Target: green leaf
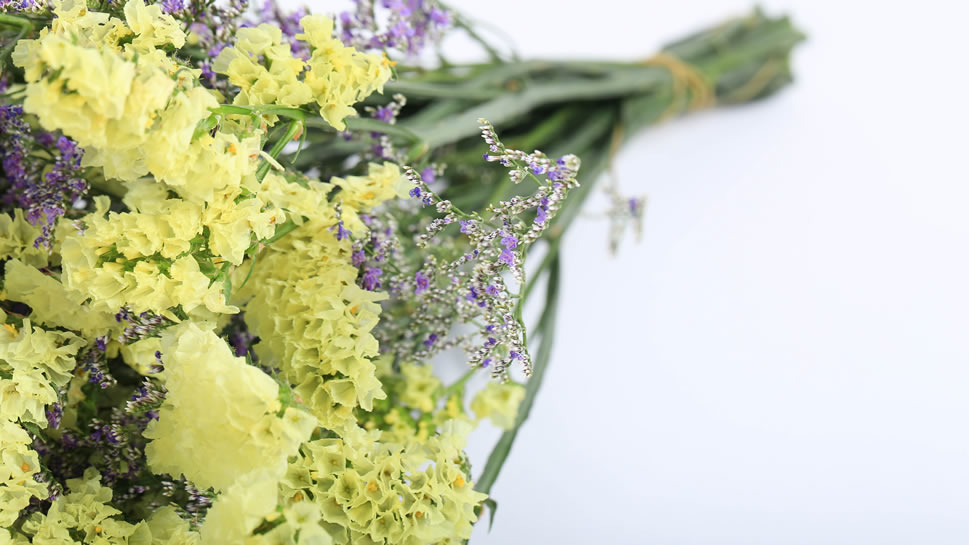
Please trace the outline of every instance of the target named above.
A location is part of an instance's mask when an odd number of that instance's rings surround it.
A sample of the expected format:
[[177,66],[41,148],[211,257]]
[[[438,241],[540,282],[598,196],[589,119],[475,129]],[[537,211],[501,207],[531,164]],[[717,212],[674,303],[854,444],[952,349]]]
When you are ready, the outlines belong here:
[[488,508],[489,512],[489,532],[493,527],[493,523],[497,508],[497,503],[494,499],[489,497],[482,502]]
[[272,237],[263,241],[263,244],[268,245],[280,239],[298,227],[298,225],[291,219],[283,223],[278,225]]
[[192,137],[193,141],[215,128],[218,124],[219,119],[218,116],[213,114],[206,118],[205,118],[198,122]]

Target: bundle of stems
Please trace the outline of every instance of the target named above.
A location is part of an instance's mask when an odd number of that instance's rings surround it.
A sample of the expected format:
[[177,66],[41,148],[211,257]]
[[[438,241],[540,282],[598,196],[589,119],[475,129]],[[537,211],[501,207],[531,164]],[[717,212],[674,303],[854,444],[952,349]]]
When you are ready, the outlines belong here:
[[551,355],[558,301],[560,240],[616,153],[633,134],[649,126],[684,113],[718,105],[740,104],[768,97],[792,81],[789,53],[804,37],[786,17],[772,18],[757,10],[745,17],[733,19],[668,45],[660,53],[644,61],[631,63],[526,61],[449,67],[394,82],[390,90],[405,94],[415,107],[397,126],[410,132],[448,166],[446,196],[465,209],[478,210],[499,199],[509,199],[518,190],[503,169],[481,169],[482,144],[479,138],[476,120],[483,117],[493,123],[508,145],[521,150],[543,149],[551,158],[574,152],[582,161],[581,186],[566,202],[549,233],[547,250],[524,292],[527,297],[542,274],[547,275],[542,314],[529,336],[533,343],[538,338],[534,374],[530,377],[515,427],[503,434],[495,446],[475,487],[489,493],[533,404]]
[[[489,493],[539,390],[552,353],[559,293],[561,240],[615,154],[630,137],[643,128],[686,113],[718,105],[741,104],[768,97],[791,81],[790,52],[804,37],[787,18],[771,18],[757,10],[747,16],[733,19],[668,45],[651,58],[636,62],[500,60],[492,44],[483,44],[493,57],[489,62],[461,65],[445,64],[433,70],[400,66],[397,80],[386,85],[384,98],[370,97],[371,105],[385,104],[387,95],[401,93],[408,100],[394,125],[364,117],[347,119],[350,132],[373,132],[388,135],[399,149],[408,149],[407,162],[419,170],[432,163],[447,165],[441,195],[462,209],[484,212],[488,205],[532,189],[513,184],[505,169],[482,163],[482,154],[488,151],[480,137],[479,118],[488,119],[509,148],[543,151],[552,158],[572,153],[581,158],[580,187],[571,192],[547,233],[545,254],[520,294],[527,299],[541,281],[546,281],[539,320],[528,336],[535,362],[514,427],[501,436],[474,488]],[[277,141],[271,155],[303,171],[316,166],[323,177],[344,171],[348,159],[363,152],[370,144],[364,139],[345,139],[320,119],[285,107],[300,116]],[[10,69],[9,58],[15,40],[29,35],[46,21],[0,14],[0,25],[14,32],[0,43],[0,66]],[[306,144],[293,154],[284,145],[297,135]],[[124,192],[105,181],[92,183],[99,191]],[[477,38],[473,28],[458,16],[458,25]],[[492,515],[495,505],[489,498]]]
[[[772,18],[757,10],[746,16],[733,19],[665,46],[659,53],[641,62],[539,61],[503,61],[494,56],[491,62],[466,65],[447,65],[431,71],[402,68],[398,80],[388,84],[384,94],[401,93],[409,100],[395,125],[386,126],[367,119],[351,119],[350,128],[382,131],[410,149],[409,160],[418,167],[432,161],[447,164],[443,195],[464,210],[483,210],[490,204],[532,189],[513,184],[504,169],[484,167],[481,154],[488,151],[480,138],[478,118],[490,120],[508,146],[526,151],[540,149],[553,158],[572,152],[582,160],[581,187],[568,198],[548,234],[545,255],[522,292],[527,297],[543,275],[546,281],[543,309],[536,327],[529,332],[529,343],[538,344],[533,372],[514,428],[501,435],[475,487],[488,494],[533,403],[552,353],[558,297],[560,240],[620,147],[639,130],[679,115],[717,105],[741,104],[768,97],[791,82],[790,50],[805,37],[786,17]],[[334,143],[332,139],[309,144],[301,158],[326,170],[360,149],[361,142]]]

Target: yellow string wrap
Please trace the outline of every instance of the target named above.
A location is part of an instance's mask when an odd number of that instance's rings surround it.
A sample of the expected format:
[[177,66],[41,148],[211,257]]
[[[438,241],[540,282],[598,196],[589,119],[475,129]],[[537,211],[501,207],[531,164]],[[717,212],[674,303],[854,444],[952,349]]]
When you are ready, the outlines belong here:
[[761,93],[764,89],[785,67],[784,61],[777,58],[771,58],[742,86],[738,88],[725,97],[725,101],[731,103],[739,103],[749,101]]
[[670,72],[672,79],[672,99],[670,104],[658,120],[662,121],[668,119],[685,110],[694,111],[713,106],[716,101],[714,88],[707,80],[705,76],[694,67],[671,54],[665,52],[661,52],[642,62],[643,65],[663,68]]

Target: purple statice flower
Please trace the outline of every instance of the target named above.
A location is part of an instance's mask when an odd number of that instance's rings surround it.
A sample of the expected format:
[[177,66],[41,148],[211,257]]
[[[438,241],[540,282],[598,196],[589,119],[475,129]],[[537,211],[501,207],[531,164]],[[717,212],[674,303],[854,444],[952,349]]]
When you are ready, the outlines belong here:
[[89,436],[90,441],[97,443],[106,442],[111,445],[117,445],[120,441],[119,433],[109,425],[96,426],[93,431]]
[[382,274],[382,269],[375,267],[368,267],[365,272],[361,280],[361,284],[363,288],[369,291],[373,291],[380,288],[380,280],[379,278]]
[[126,322],[124,330],[118,340],[124,344],[128,344],[152,335],[160,327],[167,321],[165,317],[148,312],[143,312],[137,315],[127,307],[122,307],[115,316],[117,322]]
[[385,122],[389,122],[395,118],[395,114],[393,110],[387,106],[383,106],[376,109],[373,116],[373,118]]
[[114,384],[114,380],[100,362],[96,361],[85,363],[84,368],[89,374],[89,382],[97,385],[102,389],[108,388]]
[[436,179],[437,173],[433,167],[427,167],[421,171],[421,176],[425,183],[429,184],[433,183]]
[[[234,355],[238,357],[249,357],[249,361],[253,363],[257,362],[258,358],[252,348],[258,338],[250,332],[244,314],[236,314],[232,318],[224,333],[233,349]],[[163,363],[159,360],[159,364]]]
[[419,198],[421,195],[421,191],[419,187],[413,187],[408,193],[411,197],[415,198]]
[[441,27],[444,27],[450,24],[451,20],[450,13],[439,7],[433,7],[429,12],[429,17],[433,23]]
[[233,333],[230,339],[235,356],[242,357],[246,355],[249,351],[249,344],[254,337],[247,332],[239,331]]
[[486,368],[491,364],[492,360],[491,358],[486,358],[481,362],[481,366],[482,368]]
[[501,238],[501,242],[504,247],[509,250],[517,249],[518,243],[518,239],[513,235],[506,235]]
[[345,228],[343,220],[339,220],[336,226],[332,227],[331,230],[336,229],[336,238],[338,241],[350,237],[351,232]]
[[[38,249],[42,244],[50,248],[53,229],[58,219],[65,214],[67,207],[80,200],[87,193],[88,185],[82,176],[81,161],[83,151],[75,142],[64,136],[56,137],[46,132],[33,135],[23,117],[23,108],[17,105],[0,105],[0,149],[4,174],[10,182],[12,190],[5,199],[10,204],[16,204],[27,211],[25,215],[31,224],[41,227],[41,234],[33,243]],[[43,148],[52,154],[56,153],[53,163],[29,152],[36,147]]]
[[498,296],[499,292],[498,288],[494,285],[493,284],[489,284],[486,288],[485,290],[487,294],[493,297],[494,297]]
[[15,192],[10,194],[11,197],[20,196],[18,204],[24,205],[24,198],[18,194],[25,193],[30,184],[26,161],[29,153],[28,145],[32,140],[29,127],[23,119],[23,112],[22,107],[15,105],[0,105],[0,135],[3,139],[2,156],[2,166],[6,177],[12,185]]
[[460,232],[464,234],[470,234],[474,227],[474,220],[459,220]]
[[366,258],[365,254],[363,250],[358,250],[353,252],[351,256],[351,261],[354,267],[359,267],[365,262]]
[[0,12],[25,12],[34,10],[39,4],[38,0],[0,0]]
[[130,398],[125,404],[125,412],[130,416],[136,416],[147,413],[158,408],[162,403],[164,398],[165,390],[155,382],[150,379],[146,378],[140,387],[136,388]]
[[506,248],[501,251],[501,253],[499,257],[499,261],[509,266],[514,266],[514,255]]
[[184,0],[162,0],[161,5],[162,8],[166,13],[171,14],[179,13],[186,8]]
[[60,403],[54,403],[45,409],[46,417],[51,428],[58,428],[63,415],[63,410]]
[[541,199],[540,204],[536,210],[536,216],[534,221],[536,224],[543,225],[547,221],[548,217],[548,210],[549,200],[547,197]]
[[451,15],[436,0],[381,0],[377,3],[373,0],[354,0],[355,9],[343,12],[338,17],[340,38],[346,44],[364,50],[382,50],[395,49],[411,56],[417,56],[427,44],[437,41],[442,34],[451,24]]
[[421,294],[429,288],[429,279],[422,271],[418,271],[415,275],[415,294]]
[[435,343],[438,339],[438,335],[433,333],[432,332],[423,342],[424,346],[427,348],[431,348]]
[[67,449],[72,450],[76,449],[80,444],[78,439],[72,432],[68,431],[63,433],[60,440],[62,446],[63,446]]

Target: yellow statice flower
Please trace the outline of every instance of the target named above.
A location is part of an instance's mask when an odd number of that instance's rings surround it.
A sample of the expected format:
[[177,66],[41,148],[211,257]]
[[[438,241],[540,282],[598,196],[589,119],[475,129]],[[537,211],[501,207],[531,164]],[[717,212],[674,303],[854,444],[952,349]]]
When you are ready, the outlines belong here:
[[[326,428],[339,429],[354,422],[353,411],[357,406],[370,411],[373,400],[385,397],[370,359],[378,354],[378,344],[371,331],[377,322],[380,308],[377,302],[387,295],[363,290],[356,285],[357,270],[350,262],[350,244],[348,240],[338,241],[331,231],[335,222],[312,220],[258,254],[254,273],[238,297],[245,304],[246,318],[252,332],[263,340],[254,347],[261,360],[279,368],[283,379],[294,385],[301,398]],[[248,270],[245,264],[236,271],[243,274]]]
[[389,162],[382,164],[372,163],[368,164],[368,174],[364,176],[333,177],[330,182],[341,189],[334,199],[342,204],[344,212],[342,218],[350,232],[366,232],[366,228],[356,212],[369,210],[392,198],[399,197],[406,198],[409,185],[397,165]]
[[[174,134],[162,137],[157,148],[153,144],[146,148],[147,160],[151,171],[157,179],[169,185],[185,199],[197,203],[209,202],[216,198],[216,192],[237,189],[244,177],[256,171],[261,144],[259,135],[235,134],[219,131],[213,136],[207,133],[191,140],[196,122],[191,123],[192,132],[176,118],[185,114],[180,108],[175,117],[169,118],[167,110],[161,114],[164,131],[175,130]],[[189,95],[204,103],[204,90]],[[187,104],[186,109],[199,110],[197,105]]]
[[[199,316],[209,317],[211,313],[236,313],[238,308],[227,306],[219,284],[214,284],[202,273],[198,261],[191,255],[184,255],[190,248],[190,240],[202,231],[200,206],[177,199],[165,200],[158,213],[126,212],[105,214],[108,202],[96,197],[96,210],[83,219],[87,229],[64,236],[62,244],[62,280],[66,286],[92,299],[95,309],[114,312],[126,304],[135,312],[150,311],[172,317],[171,309],[177,306],[190,315],[205,310]],[[112,252],[119,256],[109,262],[102,258]],[[168,267],[167,273],[161,270],[160,263]]]
[[49,262],[48,252],[43,246],[35,247],[34,242],[41,234],[41,229],[30,224],[24,216],[23,209],[15,208],[12,217],[6,214],[0,214],[0,259],[7,259],[14,258],[19,259],[30,265],[37,267],[46,267]]
[[150,545],[198,545],[200,538],[198,532],[191,530],[189,522],[180,517],[173,506],[163,506],[153,512],[146,522],[150,530],[151,538]]
[[330,181],[342,190],[337,196],[338,200],[348,206],[358,210],[364,210],[373,208],[385,201],[398,197],[406,198],[410,186],[401,173],[398,165],[388,162],[382,164],[372,163],[368,164],[368,174],[364,176],[349,176],[345,178],[335,177]]
[[32,442],[30,435],[17,424],[6,419],[6,412],[0,420],[0,527],[10,528],[19,515],[19,511],[28,505],[31,497],[45,499],[48,495],[47,486],[34,480],[33,475],[41,470],[37,453],[28,447]]
[[338,130],[345,130],[344,118],[357,114],[352,106],[375,91],[382,92],[383,86],[392,75],[386,58],[375,54],[365,54],[345,45],[333,35],[333,20],[319,15],[307,15],[300,20],[300,25],[304,32],[296,37],[310,43],[312,54],[307,63],[309,67],[304,80],[311,88],[324,119]]
[[[147,6],[140,0],[127,1],[124,8],[127,25],[102,13],[93,19],[74,3],[56,4],[57,24],[42,31],[37,39],[18,41],[14,62],[24,68],[27,84],[24,110],[37,116],[44,129],[61,131],[85,148],[84,165],[103,167],[105,176],[129,182],[151,173],[159,180],[174,187],[184,198],[200,204],[212,198],[213,192],[237,186],[244,175],[255,171],[261,144],[259,132],[222,130],[192,138],[199,122],[210,116],[210,109],[219,105],[216,97],[197,83],[198,70],[181,66],[157,46],[182,46],[185,38],[178,22],[155,5]],[[126,35],[135,36],[130,42],[119,48],[116,41]]]
[[32,538],[34,544],[48,543],[71,544],[75,543],[73,536],[79,536],[86,543],[94,543],[102,545],[152,544],[151,532],[145,522],[133,524],[114,517],[122,513],[109,504],[113,495],[111,488],[101,486],[100,476],[94,468],[88,468],[82,478],[66,480],[70,493],[56,499],[46,513],[35,512],[23,524],[21,531]]
[[[208,512],[200,530],[202,545],[242,544],[247,545],[332,545],[333,541],[328,532],[321,525],[321,515],[317,506],[309,501],[292,503],[283,509],[279,507],[278,477],[263,470],[256,470],[239,478],[236,482],[217,498]],[[253,530],[267,523],[271,523],[271,529],[254,534]]]
[[296,36],[308,43],[312,51],[310,59],[306,62],[293,57],[290,46],[281,42],[281,32],[278,27],[266,24],[239,30],[236,45],[222,50],[213,65],[214,71],[227,75],[231,84],[241,88],[234,100],[236,104],[247,105],[276,104],[291,107],[297,107],[316,101],[323,119],[339,130],[345,130],[344,118],[356,114],[353,105],[376,91],[380,91],[391,75],[388,61],[381,56],[363,53],[345,45],[333,36],[333,22],[330,18],[310,14],[299,21],[304,33]]
[[88,151],[84,158],[85,164],[104,167],[106,176],[125,180],[148,174],[140,148],[147,140],[153,116],[165,107],[177,83],[169,73],[171,67],[151,62],[158,57],[139,56],[136,61],[126,60],[125,55],[109,48],[78,44],[73,36],[47,32],[36,40],[22,40],[17,46],[21,51],[17,58],[26,71],[28,82],[24,110],[37,116],[41,126],[48,130],[61,130]]
[[335,218],[333,208],[327,200],[327,195],[332,188],[332,184],[324,183],[314,180],[301,180],[302,184],[291,182],[275,172],[269,172],[261,182],[257,181],[255,176],[248,177],[243,184],[250,192],[257,193],[261,199],[275,207],[288,211],[287,217],[299,225],[303,225],[304,219],[315,218],[324,220]]
[[165,368],[161,376],[168,391],[157,420],[151,423],[144,434],[150,441],[145,451],[149,466],[155,472],[185,477],[201,488],[228,489],[239,476],[260,468],[280,474],[285,470],[287,460],[316,427],[316,420],[304,411],[289,407],[280,415],[279,386],[265,373],[233,355],[228,345],[213,332],[200,330],[192,321],[165,330],[162,340]]
[[498,427],[506,430],[513,428],[517,417],[519,406],[525,395],[525,387],[513,382],[500,383],[496,382],[489,382],[487,386],[478,392],[474,397],[471,404],[471,408],[479,420],[488,418]]
[[475,492],[466,472],[461,466],[466,439],[471,427],[468,423],[450,421],[443,425],[440,432],[423,441],[411,440],[405,444],[383,442],[380,431],[364,432],[358,428],[346,430],[343,439],[323,439],[306,443],[301,450],[301,457],[291,464],[280,488],[290,504],[312,499],[335,543],[339,545],[355,543],[400,544],[430,544],[459,542],[470,537],[471,525],[476,519],[474,509],[487,495]]
[[67,289],[58,279],[16,259],[12,259],[4,265],[4,299],[25,303],[32,308],[31,319],[36,322],[51,327],[61,327],[82,333],[83,337],[90,338],[102,335],[117,325],[113,312],[95,308],[86,302],[86,296],[79,291]]
[[[295,385],[296,390],[324,427],[336,430],[354,423],[353,410],[358,407],[370,411],[374,400],[385,398],[370,358],[378,355],[378,345],[370,330],[377,324],[380,308],[377,302],[386,298],[385,294],[366,291],[356,286],[357,269],[351,263],[350,240],[337,240],[334,234],[337,218],[332,204],[326,203],[325,194],[333,185],[308,180],[302,185],[271,173],[257,186],[253,178],[246,186],[261,199],[283,211],[302,226],[257,254],[253,274],[236,298],[245,308],[249,328],[262,339],[254,348],[261,359],[279,368],[283,379]],[[374,195],[367,198],[366,204],[376,206],[396,193],[382,189],[394,182],[392,169],[374,164]],[[232,283],[239,286],[250,269],[245,263],[236,270]],[[352,206],[362,201],[343,203],[343,218],[356,218],[357,210]],[[364,236],[366,228],[358,219],[352,224],[358,236]]]
[[206,207],[201,218],[202,222],[210,230],[209,246],[213,253],[236,265],[242,264],[245,252],[250,246],[254,238],[258,240],[268,239],[274,234],[276,225],[284,222],[286,217],[283,211],[266,205],[258,196],[235,201],[239,191],[219,193]]
[[404,362],[401,366],[401,373],[404,379],[404,384],[399,400],[406,405],[426,413],[432,412],[435,407],[435,395],[441,386],[441,382],[433,373],[431,365],[420,365]]
[[[293,57],[289,44],[281,43],[282,35],[280,28],[269,24],[262,24],[257,27],[239,29],[235,46],[223,49],[213,64],[214,71],[228,75],[230,84],[240,87],[240,91],[234,99],[234,104],[251,105],[278,104],[283,106],[296,107],[311,102],[314,98],[310,87],[299,79],[304,69],[304,61]],[[259,57],[265,59],[267,67],[258,61]]]
[[241,544],[268,514],[277,508],[277,488],[279,475],[264,469],[255,469],[239,476],[234,483],[226,487],[207,512],[206,519],[200,530],[202,545]]
[[125,17],[128,27],[137,35],[132,41],[132,45],[140,51],[150,51],[157,47],[172,44],[176,49],[182,47],[185,42],[185,35],[179,23],[170,15],[163,13],[159,5],[146,6],[142,0],[129,0],[125,3],[124,10]]
[[70,332],[48,331],[33,326],[27,318],[19,329],[11,326],[0,329],[0,370],[12,378],[0,378],[0,411],[5,419],[32,422],[42,427],[47,426],[44,407],[57,401],[55,388],[67,384],[75,367],[75,356],[85,341]]
[[161,339],[158,337],[149,337],[121,345],[120,349],[120,353],[126,363],[141,374],[146,375],[150,373],[153,365],[158,363],[155,355],[161,348]]

